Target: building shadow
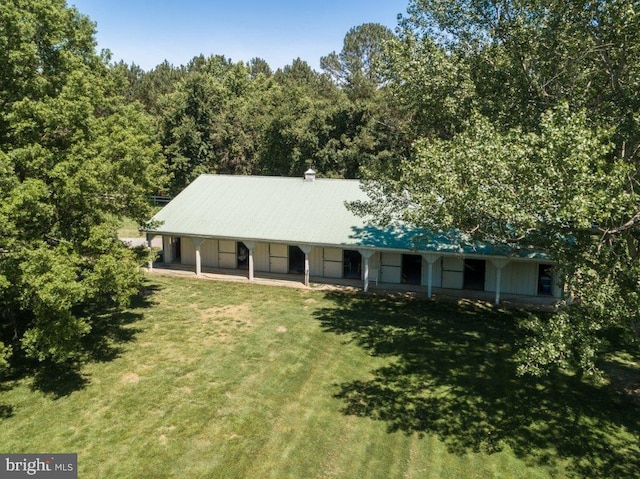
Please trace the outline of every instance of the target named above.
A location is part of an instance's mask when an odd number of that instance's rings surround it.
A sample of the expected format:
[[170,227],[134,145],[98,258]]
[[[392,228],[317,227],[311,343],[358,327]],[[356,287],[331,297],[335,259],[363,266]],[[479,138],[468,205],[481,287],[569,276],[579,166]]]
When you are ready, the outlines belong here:
[[462,455],[472,452],[491,454],[509,448],[520,458],[533,466],[568,467],[570,473],[580,477],[623,478],[638,477],[640,469],[640,408],[607,387],[599,387],[582,381],[574,376],[557,372],[545,378],[520,377],[516,375],[515,353],[525,334],[518,326],[519,321],[534,313],[516,310],[501,310],[494,307],[470,302],[447,304],[399,295],[367,295],[328,291],[327,296],[335,305],[317,311],[317,317],[325,331],[344,336],[374,356],[389,358],[385,366],[372,370],[370,376],[336,385],[335,397],[341,400],[343,414],[372,418],[385,423],[389,432],[436,436],[443,442],[451,453]]

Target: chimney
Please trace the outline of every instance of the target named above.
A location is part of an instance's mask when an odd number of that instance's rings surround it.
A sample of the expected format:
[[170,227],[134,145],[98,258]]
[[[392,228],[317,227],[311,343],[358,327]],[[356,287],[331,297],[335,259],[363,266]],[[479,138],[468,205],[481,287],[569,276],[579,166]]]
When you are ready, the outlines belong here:
[[311,182],[315,181],[316,176],[316,172],[311,168],[309,168],[304,174],[304,181],[307,182]]

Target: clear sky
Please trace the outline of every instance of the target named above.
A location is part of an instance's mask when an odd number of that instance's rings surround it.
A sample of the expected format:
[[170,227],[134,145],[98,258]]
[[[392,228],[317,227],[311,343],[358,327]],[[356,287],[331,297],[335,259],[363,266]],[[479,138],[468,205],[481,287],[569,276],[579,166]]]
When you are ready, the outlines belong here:
[[406,13],[409,0],[171,0],[66,0],[97,23],[98,50],[108,48],[113,54],[113,61],[134,62],[147,71],[166,59],[175,65],[185,64],[196,55],[222,54],[234,61],[248,61],[256,56],[266,60],[273,70],[291,63],[293,59],[300,57],[318,71],[320,57],[341,49],[345,34],[352,27],[371,22],[380,23],[394,30],[397,25],[397,15]]

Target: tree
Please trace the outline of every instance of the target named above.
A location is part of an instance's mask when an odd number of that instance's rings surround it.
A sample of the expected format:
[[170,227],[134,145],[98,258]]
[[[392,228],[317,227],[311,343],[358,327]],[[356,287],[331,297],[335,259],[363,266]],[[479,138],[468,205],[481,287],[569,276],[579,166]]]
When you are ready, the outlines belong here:
[[270,107],[270,112],[265,127],[260,154],[261,174],[271,174],[287,176],[298,175],[305,171],[314,162],[316,153],[320,147],[320,138],[327,132],[327,110],[331,108],[331,103],[325,96],[326,88],[335,93],[335,87],[325,85],[317,73],[305,62],[298,58],[289,65],[277,70],[274,76],[275,84],[265,99]]
[[477,94],[480,111],[493,121],[499,121],[507,126],[523,126],[535,128],[544,112],[566,100],[574,110],[588,109],[590,121],[614,125],[628,136],[627,141],[617,141],[618,153],[626,142],[625,155],[634,152],[640,135],[633,117],[639,106],[638,79],[638,58],[640,54],[638,6],[633,0],[615,1],[606,0],[569,2],[538,0],[517,1],[503,0],[488,2],[478,1],[414,0],[408,10],[412,14],[402,22],[406,31],[419,38],[432,38],[451,55],[461,55],[466,59]]
[[162,96],[173,92],[180,81],[186,76],[187,72],[186,67],[182,66],[176,67],[165,61],[151,70],[147,72],[135,64],[128,65],[122,62],[120,62],[111,67],[117,71],[116,73],[124,76],[127,80],[122,93],[127,103],[138,101],[143,105],[148,112],[154,115],[158,115],[158,101]]
[[[521,371],[540,375],[554,366],[573,367],[582,372],[595,372],[598,355],[606,347],[603,331],[616,327],[638,341],[640,267],[639,127],[640,109],[640,22],[636,2],[474,1],[414,0],[403,23],[404,30],[392,52],[393,87],[411,115],[420,119],[411,156],[402,161],[393,176],[373,171],[369,188],[378,217],[389,222],[398,217],[433,230],[460,228],[469,238],[489,241],[508,250],[523,245],[543,249],[552,255],[573,301],[549,321],[528,324],[535,336],[521,352]],[[444,113],[446,129],[437,128],[438,114]]]
[[333,52],[320,59],[321,68],[333,78],[336,83],[344,87],[351,99],[371,97],[376,89],[385,83],[385,43],[394,38],[393,32],[385,26],[375,23],[367,23],[350,29],[345,36],[343,47],[340,53]]
[[252,79],[256,79],[257,76],[261,74],[266,78],[271,77],[273,73],[267,61],[263,59],[258,57],[254,57],[249,61],[248,66],[250,74]]
[[[108,58],[95,55],[94,24],[62,0],[9,1],[0,5],[0,55],[3,66],[0,73],[0,225],[0,339],[14,351],[22,350],[31,357],[42,361],[65,362],[81,355],[81,339],[90,330],[93,316],[102,308],[118,308],[126,305],[141,283],[137,257],[117,240],[116,229],[119,220],[124,214],[142,222],[149,218],[150,208],[146,198],[162,181],[160,148],[156,141],[153,123],[138,104],[127,104],[121,94],[125,80],[116,70],[108,68]],[[0,356],[7,357],[1,344]]]
[[450,52],[430,36],[420,36],[412,30],[405,30],[398,36],[399,40],[389,44],[389,56],[395,60],[387,73],[389,80],[389,102],[396,104],[405,120],[406,132],[412,139],[421,137],[442,138],[450,138],[465,129],[469,119],[478,107],[479,98],[472,77],[472,67],[465,55],[457,51]]

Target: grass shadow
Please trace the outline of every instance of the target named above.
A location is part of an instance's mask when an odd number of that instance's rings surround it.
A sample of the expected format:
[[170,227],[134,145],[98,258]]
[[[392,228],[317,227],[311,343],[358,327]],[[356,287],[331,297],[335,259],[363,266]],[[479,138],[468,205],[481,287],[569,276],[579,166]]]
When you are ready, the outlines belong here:
[[77,364],[54,364],[44,364],[33,374],[33,381],[31,385],[32,390],[36,390],[52,396],[55,400],[69,395],[75,391],[83,389],[89,382],[88,376],[81,374],[81,366]]
[[6,419],[12,417],[14,413],[14,409],[13,406],[5,404],[0,404],[0,419]]
[[[15,410],[14,406],[8,403],[0,402],[0,420],[9,418],[13,417]],[[14,386],[13,381],[9,379],[2,379],[0,382],[0,394],[4,392],[10,391]]]
[[[21,379],[29,377],[33,378],[31,385],[32,390],[40,391],[57,399],[67,396],[74,392],[82,389],[89,384],[90,379],[82,370],[84,365],[91,362],[107,362],[116,359],[122,352],[125,344],[135,340],[136,335],[142,330],[133,326],[138,321],[144,317],[143,309],[153,306],[153,295],[159,290],[159,286],[146,282],[138,294],[133,298],[130,306],[127,310],[121,311],[113,310],[96,312],[92,315],[91,330],[82,340],[81,347],[77,360],[61,363],[40,363],[28,358],[18,349],[15,354],[11,373],[8,379],[15,383]],[[10,405],[4,405],[12,415],[13,409]],[[2,405],[0,405],[0,418],[2,418]],[[5,381],[5,387],[10,383]]]
[[113,310],[109,311],[104,311],[94,315],[92,319],[90,333],[83,338],[84,354],[88,361],[106,362],[116,359],[122,351],[123,345],[134,340],[140,329],[131,326],[143,317],[143,310],[153,305],[152,297],[160,287],[146,282],[139,294],[133,297],[130,308],[124,311]]
[[336,397],[343,401],[345,414],[367,417],[385,422],[389,431],[401,431],[409,434],[434,435],[444,442],[450,452],[461,455],[471,452],[495,453],[508,446],[516,455],[532,465],[554,466],[566,461],[570,472],[578,476],[610,478],[637,477],[640,470],[639,428],[639,409],[604,387],[596,387],[569,375],[557,373],[544,378],[517,377],[514,356],[517,346],[524,338],[516,323],[530,312],[506,311],[471,303],[454,305],[401,296],[352,294],[331,291],[328,295],[335,306],[318,310],[317,317],[326,331],[346,336],[373,355],[390,358],[388,364],[371,372],[372,377],[337,385]]

